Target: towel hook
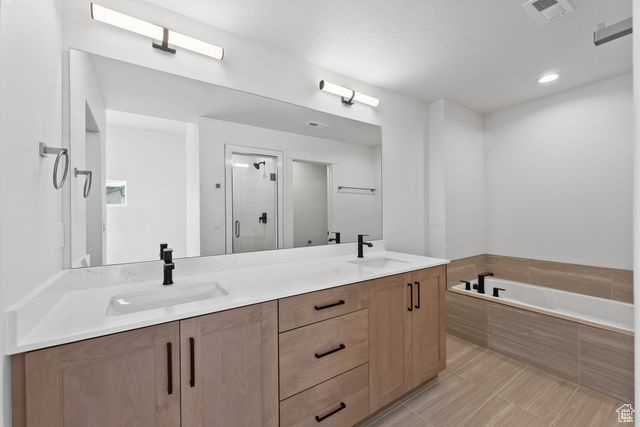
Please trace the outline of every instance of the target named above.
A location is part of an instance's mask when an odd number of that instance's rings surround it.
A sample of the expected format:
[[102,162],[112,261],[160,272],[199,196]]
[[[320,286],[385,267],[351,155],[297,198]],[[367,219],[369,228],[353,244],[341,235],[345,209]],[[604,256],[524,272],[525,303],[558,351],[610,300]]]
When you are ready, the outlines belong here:
[[[56,158],[54,165],[53,174],[53,185],[56,190],[60,190],[64,185],[66,181],[68,173],[69,165],[69,154],[68,149],[64,148],[60,148],[48,147],[45,143],[41,142],[39,144],[39,155],[42,157],[55,154]],[[63,156],[65,159],[65,165],[63,174],[62,179],[58,182],[58,170],[60,162]]]
[[78,168],[74,168],[74,176],[78,178],[78,175],[84,175],[86,176],[83,190],[83,195],[85,199],[89,196],[91,190],[92,184],[92,171],[84,170],[79,170]]

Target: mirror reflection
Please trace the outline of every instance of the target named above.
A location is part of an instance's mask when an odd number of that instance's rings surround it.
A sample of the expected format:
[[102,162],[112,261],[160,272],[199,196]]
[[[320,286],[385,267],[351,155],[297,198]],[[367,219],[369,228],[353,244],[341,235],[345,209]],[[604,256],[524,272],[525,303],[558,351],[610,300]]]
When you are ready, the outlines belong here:
[[89,192],[85,191],[86,175],[77,175],[71,184],[71,266],[82,267],[160,259],[160,243],[167,243],[175,257],[205,256],[354,242],[359,234],[368,234],[370,240],[382,238],[381,128],[372,125],[79,51],[70,50],[70,141],[72,167],[91,172],[92,185]]

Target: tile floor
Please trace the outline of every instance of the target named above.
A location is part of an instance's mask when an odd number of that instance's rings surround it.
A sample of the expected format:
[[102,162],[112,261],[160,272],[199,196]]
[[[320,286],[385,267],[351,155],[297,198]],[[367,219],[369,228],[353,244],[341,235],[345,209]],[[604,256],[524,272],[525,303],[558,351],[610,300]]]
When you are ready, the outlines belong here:
[[616,411],[623,403],[500,354],[468,342],[449,334],[447,338],[447,369],[440,374],[438,378],[413,393],[365,425],[369,427],[394,426],[410,427],[465,426],[503,426],[507,427],[566,426],[586,427],[591,426],[631,426],[633,423],[618,423]]

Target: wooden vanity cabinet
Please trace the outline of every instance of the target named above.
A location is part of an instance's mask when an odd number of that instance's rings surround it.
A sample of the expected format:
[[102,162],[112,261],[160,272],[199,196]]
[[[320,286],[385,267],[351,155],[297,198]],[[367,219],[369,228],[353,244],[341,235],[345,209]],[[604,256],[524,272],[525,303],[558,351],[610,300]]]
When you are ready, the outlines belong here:
[[181,351],[182,427],[231,426],[278,426],[278,368],[277,301],[270,302],[180,321]]
[[171,427],[180,426],[179,323],[173,322],[40,350],[14,356],[12,368],[14,427],[64,427],[111,426]]
[[446,367],[446,314],[445,309],[446,267],[441,266],[375,280],[371,283],[369,301],[370,365],[370,409],[373,413],[399,398],[407,392],[434,377]]

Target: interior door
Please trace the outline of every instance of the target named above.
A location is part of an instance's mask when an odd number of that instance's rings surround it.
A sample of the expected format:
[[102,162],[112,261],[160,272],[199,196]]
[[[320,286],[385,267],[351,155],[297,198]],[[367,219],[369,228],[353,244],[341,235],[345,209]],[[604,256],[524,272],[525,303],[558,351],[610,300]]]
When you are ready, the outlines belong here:
[[408,282],[411,274],[403,274],[375,280],[370,284],[369,316],[370,368],[370,410],[374,412],[400,397],[410,389],[412,381],[411,372],[412,357],[411,346],[411,316],[413,308],[411,301],[411,294],[412,286]]
[[446,367],[446,319],[444,306],[445,302],[446,278],[446,271],[445,266],[416,271],[411,273],[411,282],[413,286],[414,298],[414,309],[412,313],[413,359],[412,370],[413,374],[413,387],[420,385],[435,376]]
[[26,403],[26,424],[30,427],[136,426],[143,427],[180,427],[179,340],[179,327],[177,322],[173,322],[27,353],[25,357],[25,384],[29,397]]
[[277,158],[268,156],[260,156],[234,153],[231,158],[232,176],[232,249],[233,253],[251,252],[278,249],[278,211]]
[[265,303],[180,321],[181,351],[182,415],[182,427],[231,426],[277,426],[279,405],[278,398],[278,367],[277,302]]

